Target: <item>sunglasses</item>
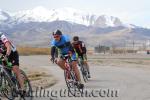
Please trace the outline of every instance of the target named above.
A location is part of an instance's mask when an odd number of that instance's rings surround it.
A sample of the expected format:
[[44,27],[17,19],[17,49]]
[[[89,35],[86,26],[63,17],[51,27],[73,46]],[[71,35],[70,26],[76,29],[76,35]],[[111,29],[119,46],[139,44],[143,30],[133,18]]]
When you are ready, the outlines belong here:
[[61,36],[58,35],[54,35],[54,38],[59,38]]
[[78,42],[78,40],[73,40],[74,42]]

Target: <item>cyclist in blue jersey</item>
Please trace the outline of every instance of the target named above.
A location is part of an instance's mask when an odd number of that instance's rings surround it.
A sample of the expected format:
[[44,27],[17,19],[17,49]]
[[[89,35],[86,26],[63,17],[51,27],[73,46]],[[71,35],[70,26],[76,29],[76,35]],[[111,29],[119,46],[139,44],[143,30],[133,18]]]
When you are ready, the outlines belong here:
[[[85,85],[81,83],[80,74],[80,73],[77,67],[77,57],[76,52],[75,52],[73,47],[72,46],[72,45],[68,36],[63,34],[62,33],[60,30],[55,31],[57,32],[53,32],[53,38],[54,38],[51,42],[51,60],[54,62],[56,60],[56,64],[59,66],[64,70],[65,68],[65,61],[61,58],[61,54],[62,55],[70,54],[71,55],[72,63],[71,63],[73,67],[73,69],[77,77],[77,81],[78,80],[80,84],[79,83],[79,88],[83,88],[84,86]],[[56,59],[55,54],[57,52],[57,48],[59,51],[60,57],[57,59]]]

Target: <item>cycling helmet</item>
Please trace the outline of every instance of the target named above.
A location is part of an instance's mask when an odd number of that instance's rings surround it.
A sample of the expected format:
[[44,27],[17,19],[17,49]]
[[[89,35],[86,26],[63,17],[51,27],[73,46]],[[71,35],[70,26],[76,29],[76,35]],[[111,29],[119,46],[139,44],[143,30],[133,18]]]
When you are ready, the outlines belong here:
[[79,41],[79,37],[78,36],[74,36],[73,39],[73,41]]
[[62,35],[62,32],[59,30],[55,30],[57,31],[53,32],[53,35]]

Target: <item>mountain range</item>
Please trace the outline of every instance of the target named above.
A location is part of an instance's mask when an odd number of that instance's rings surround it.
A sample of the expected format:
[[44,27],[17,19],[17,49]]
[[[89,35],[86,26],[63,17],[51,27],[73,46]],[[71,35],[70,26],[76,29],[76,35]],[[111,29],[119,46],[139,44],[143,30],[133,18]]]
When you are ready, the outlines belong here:
[[98,15],[90,13],[85,12],[71,8],[65,8],[55,9],[49,10],[43,7],[37,7],[33,9],[15,12],[8,12],[1,10],[0,11],[0,31],[5,32],[5,34],[15,42],[15,44],[23,46],[36,46],[45,47],[49,46],[50,43],[49,43],[52,38],[51,34],[54,30],[59,29],[63,31],[61,32],[68,34],[72,37],[72,36],[76,35],[80,36],[83,41],[87,44],[87,46],[91,47],[95,46],[99,44],[112,45],[112,43],[118,45],[123,45],[125,40],[140,40],[144,41],[149,39],[150,37],[149,32],[150,34],[150,29],[143,28],[132,24],[126,24],[122,22],[119,18],[113,16],[103,15]]

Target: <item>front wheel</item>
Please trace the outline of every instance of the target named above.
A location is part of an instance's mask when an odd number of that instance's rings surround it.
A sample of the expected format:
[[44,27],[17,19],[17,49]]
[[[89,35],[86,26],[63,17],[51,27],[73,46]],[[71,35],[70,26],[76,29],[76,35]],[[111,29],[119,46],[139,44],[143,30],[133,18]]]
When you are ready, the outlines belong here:
[[0,88],[1,96],[4,97],[9,98],[7,99],[12,100],[16,97],[13,96],[14,85],[11,79],[5,70],[3,71],[5,72],[0,73]]
[[76,95],[78,91],[77,84],[76,86],[77,82],[78,81],[76,81],[74,72],[65,70],[64,73],[66,84],[68,88],[68,92],[70,92],[73,96],[77,96]]

